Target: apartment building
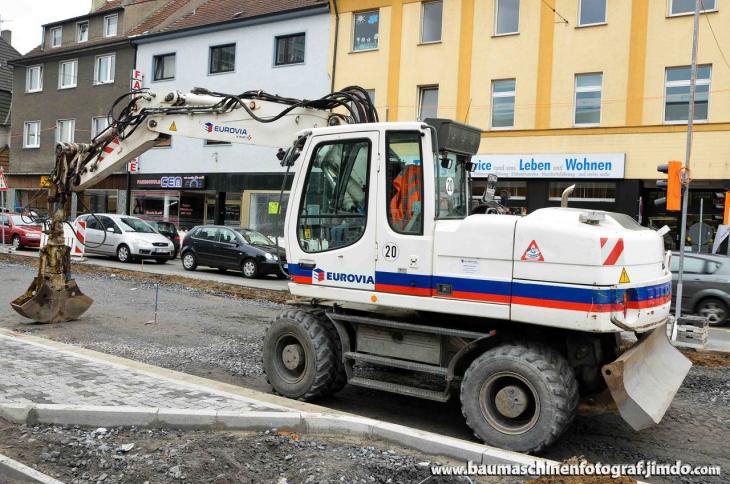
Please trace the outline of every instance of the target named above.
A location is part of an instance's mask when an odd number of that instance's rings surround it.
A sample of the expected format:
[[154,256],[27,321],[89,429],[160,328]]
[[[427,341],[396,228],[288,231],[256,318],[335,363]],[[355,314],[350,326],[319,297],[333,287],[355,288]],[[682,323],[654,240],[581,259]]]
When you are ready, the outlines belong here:
[[[132,39],[137,51],[137,69],[143,73],[143,86],[161,92],[202,87],[218,92],[238,94],[250,90],[261,90],[289,97],[313,99],[328,94],[331,86],[328,72],[329,12],[327,2],[320,0],[273,0],[266,2],[251,0],[209,0],[190,13],[157,33],[140,36]],[[171,221],[184,228],[204,223],[212,223],[252,227],[269,235],[282,234],[277,223],[278,202],[284,174],[276,155],[276,149],[207,141],[176,136],[171,139],[169,145],[157,147],[140,156],[137,172],[131,175],[131,212],[145,219]]]
[[[564,189],[575,182],[571,205],[624,212],[649,225],[677,227],[677,215],[664,213],[651,203],[660,195],[656,185],[658,163],[684,159],[688,112],[693,0],[448,0],[426,1],[402,0],[331,0],[335,88],[357,83],[370,89],[382,119],[409,120],[435,116],[453,118],[484,130],[473,183],[477,193],[490,172],[500,176],[498,192],[509,196],[508,205],[521,213],[557,204]],[[699,60],[692,167],[693,186],[690,207],[690,225],[698,221],[702,199],[705,222],[717,226],[719,211],[714,206],[715,193],[725,190],[730,174],[730,35],[730,6],[719,0],[705,0],[700,22]]]
[[20,56],[19,52],[12,47],[12,36],[10,30],[4,30],[0,32],[0,166],[6,171],[9,167],[9,146],[11,141],[10,134],[11,107],[12,93],[12,69],[8,64],[8,60]]
[[[55,163],[55,145],[58,141],[87,143],[109,125],[109,108],[115,100],[130,91],[130,76],[135,64],[135,50],[128,37],[161,28],[201,2],[183,0],[93,0],[91,13],[43,25],[41,44],[23,56],[12,59],[14,88],[9,183],[12,189],[8,198],[12,209],[27,208],[40,211],[46,211],[46,178]],[[127,172],[113,175],[73,200],[72,213],[91,210],[101,212],[122,212],[126,210]]]

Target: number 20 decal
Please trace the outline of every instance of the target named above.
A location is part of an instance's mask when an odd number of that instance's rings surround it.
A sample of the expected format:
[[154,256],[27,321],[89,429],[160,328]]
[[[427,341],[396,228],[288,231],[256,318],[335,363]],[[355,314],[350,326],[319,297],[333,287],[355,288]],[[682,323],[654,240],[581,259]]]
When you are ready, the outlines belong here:
[[398,246],[392,243],[386,243],[383,249],[383,255],[386,260],[391,261],[395,261],[398,257]]

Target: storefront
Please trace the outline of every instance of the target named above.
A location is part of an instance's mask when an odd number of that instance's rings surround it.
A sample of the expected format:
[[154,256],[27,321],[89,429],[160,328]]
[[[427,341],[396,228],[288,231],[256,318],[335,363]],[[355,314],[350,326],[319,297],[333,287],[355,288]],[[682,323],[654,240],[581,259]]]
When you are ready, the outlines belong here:
[[251,228],[271,236],[283,236],[283,220],[288,199],[288,192],[284,193],[280,212],[279,201],[282,174],[156,174],[154,175],[133,175],[131,185],[131,213],[146,220],[167,221],[174,223],[182,230],[187,230],[197,225],[206,224],[216,224]]
[[551,154],[500,154],[477,155],[473,158],[476,168],[472,175],[473,195],[479,197],[483,192],[488,174],[493,174],[499,177],[496,194],[504,200],[514,213],[525,214],[541,208],[560,205],[561,196],[564,190],[575,183],[575,188],[569,199],[570,206],[621,212],[637,218],[639,206],[639,182],[635,180],[624,180],[625,153],[586,153]]

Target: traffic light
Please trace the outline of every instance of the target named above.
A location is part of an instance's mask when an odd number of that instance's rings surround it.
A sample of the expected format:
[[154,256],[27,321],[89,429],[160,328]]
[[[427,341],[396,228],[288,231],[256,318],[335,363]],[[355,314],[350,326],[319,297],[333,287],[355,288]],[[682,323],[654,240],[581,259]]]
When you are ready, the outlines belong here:
[[723,220],[722,224],[727,225],[730,218],[730,191],[724,192],[715,192],[715,207],[718,209],[723,210],[722,220]]
[[681,185],[681,177],[682,163],[678,161],[671,161],[665,164],[661,164],[657,166],[657,171],[668,175],[667,180],[657,180],[657,188],[666,188],[666,197],[657,198],[654,203],[658,207],[666,206],[666,211],[681,211],[681,198],[682,194]]

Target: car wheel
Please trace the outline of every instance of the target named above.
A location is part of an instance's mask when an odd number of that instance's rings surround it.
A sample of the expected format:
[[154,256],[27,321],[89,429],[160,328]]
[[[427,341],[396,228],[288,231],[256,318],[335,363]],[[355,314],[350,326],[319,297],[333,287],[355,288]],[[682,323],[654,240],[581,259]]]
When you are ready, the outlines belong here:
[[117,261],[124,263],[130,262],[132,258],[131,256],[131,252],[128,246],[122,243],[117,249]]
[[724,324],[728,317],[728,309],[726,304],[718,298],[706,298],[698,304],[696,312],[707,319],[709,324],[713,326],[718,326]]
[[254,259],[250,259],[243,260],[242,267],[242,273],[245,278],[257,278],[259,270],[258,269],[258,265]]
[[197,258],[192,252],[188,251],[182,255],[182,264],[184,269],[190,271],[194,271],[197,267]]
[[19,250],[22,246],[21,243],[21,239],[19,235],[15,234],[17,235],[13,235],[12,240],[12,247],[17,250],[18,248]]
[[487,444],[519,452],[537,452],[553,443],[567,428],[575,416],[579,396],[577,380],[567,360],[555,350],[547,346],[533,343],[506,343],[489,350],[472,362],[465,373],[461,385],[461,397],[462,411],[469,427],[475,432],[476,436]]

